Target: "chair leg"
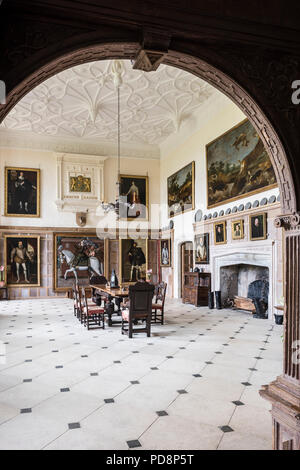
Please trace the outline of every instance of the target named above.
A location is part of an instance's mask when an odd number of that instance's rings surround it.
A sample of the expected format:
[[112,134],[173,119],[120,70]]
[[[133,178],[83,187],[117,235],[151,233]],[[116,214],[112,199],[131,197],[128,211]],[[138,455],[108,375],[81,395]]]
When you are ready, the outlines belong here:
[[150,337],[151,335],[151,321],[147,321],[147,337]]
[[133,328],[132,326],[132,322],[129,322],[128,330],[128,334],[129,338],[132,338],[133,332],[132,333]]
[[161,323],[163,326],[164,322],[164,309],[162,309],[161,314]]

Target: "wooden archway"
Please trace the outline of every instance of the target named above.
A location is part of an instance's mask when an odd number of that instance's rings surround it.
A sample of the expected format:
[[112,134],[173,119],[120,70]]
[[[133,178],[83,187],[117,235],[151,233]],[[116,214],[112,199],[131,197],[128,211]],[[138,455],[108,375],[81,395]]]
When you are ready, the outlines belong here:
[[174,44],[170,47],[166,46],[166,39],[163,35],[161,48],[155,42],[155,51],[139,42],[137,35],[129,31],[125,34],[116,31],[113,40],[109,40],[114,33],[109,29],[101,38],[96,34],[83,35],[78,39],[64,43],[62,50],[53,47],[46,50],[33,60],[25,62],[26,68],[19,73],[19,79],[10,71],[8,75],[6,105],[0,105],[0,123],[23,96],[39,84],[51,76],[73,66],[91,61],[117,58],[134,60],[137,66],[152,70],[162,63],[183,69],[205,80],[227,95],[245,114],[253,124],[263,141],[274,167],[280,190],[283,215],[276,222],[277,226],[285,229],[286,256],[285,260],[286,286],[285,334],[284,345],[285,354],[283,375],[270,385],[265,387],[261,393],[266,398],[272,402],[274,449],[300,449],[300,364],[295,363],[295,342],[300,340],[300,274],[300,216],[297,212],[300,206],[300,184],[298,180],[296,159],[291,146],[287,142],[287,133],[284,139],[279,137],[280,123],[275,127],[268,116],[273,113],[265,112],[261,92],[254,97],[247,89],[252,88],[245,80],[245,86],[234,78],[238,76],[233,57],[228,59],[232,67],[232,74],[226,73],[226,66],[222,67],[221,54],[214,51],[195,50],[194,46],[187,47]]

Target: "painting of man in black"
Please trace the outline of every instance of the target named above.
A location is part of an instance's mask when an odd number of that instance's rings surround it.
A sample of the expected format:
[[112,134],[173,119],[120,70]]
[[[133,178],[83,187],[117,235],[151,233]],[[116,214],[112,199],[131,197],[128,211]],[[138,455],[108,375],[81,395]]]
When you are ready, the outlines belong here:
[[128,252],[128,258],[131,266],[130,277],[130,282],[135,281],[141,279],[141,271],[142,267],[146,262],[145,254],[144,253],[141,247],[138,246],[136,241],[133,241],[131,245],[130,249]]
[[13,215],[38,216],[38,199],[37,201],[38,193],[38,170],[24,170],[11,168],[7,170],[6,176],[7,180],[6,208],[7,215]]
[[265,214],[256,214],[258,215],[251,216],[251,232],[250,236],[251,240],[255,240],[264,239],[266,238],[266,232],[265,225],[266,223]]

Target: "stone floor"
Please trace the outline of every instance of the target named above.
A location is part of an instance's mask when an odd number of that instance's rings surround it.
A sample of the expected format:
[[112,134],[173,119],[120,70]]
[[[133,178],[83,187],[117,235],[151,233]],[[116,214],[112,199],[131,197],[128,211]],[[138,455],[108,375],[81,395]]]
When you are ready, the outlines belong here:
[[282,350],[282,328],[266,320],[253,319],[248,313],[225,310],[218,311],[184,305],[174,300],[167,302],[165,326],[153,326],[151,339],[142,334],[130,339],[121,335],[119,325],[104,330],[86,331],[73,316],[71,301],[66,299],[47,300],[0,301],[0,359],[0,449],[267,449],[271,449],[271,420],[268,403],[261,399],[258,393],[260,386],[272,380],[281,372]]

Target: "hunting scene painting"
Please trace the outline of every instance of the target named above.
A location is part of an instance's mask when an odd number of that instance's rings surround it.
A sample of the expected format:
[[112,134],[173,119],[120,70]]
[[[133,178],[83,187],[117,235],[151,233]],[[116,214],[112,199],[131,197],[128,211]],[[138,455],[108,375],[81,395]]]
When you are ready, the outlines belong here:
[[104,241],[95,236],[81,235],[66,234],[55,234],[54,239],[54,289],[58,291],[64,291],[72,287],[75,280],[82,286],[87,286],[92,282],[97,282],[97,278],[104,276]]
[[192,162],[186,166],[178,171],[168,178],[167,182],[168,192],[168,208],[169,218],[174,216],[194,209],[194,162]]
[[275,173],[270,160],[262,142],[256,131],[250,122],[247,119],[206,146],[207,170],[208,208],[214,207],[242,197],[269,189],[277,186]]

